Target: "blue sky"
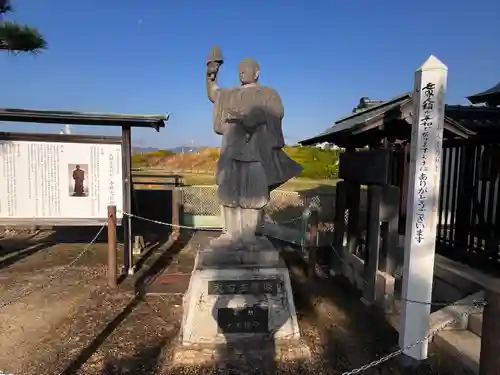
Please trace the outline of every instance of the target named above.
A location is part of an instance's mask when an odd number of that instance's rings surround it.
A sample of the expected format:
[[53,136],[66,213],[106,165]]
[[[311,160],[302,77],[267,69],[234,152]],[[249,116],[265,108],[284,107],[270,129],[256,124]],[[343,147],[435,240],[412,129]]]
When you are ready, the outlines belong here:
[[[221,45],[225,58],[220,81],[225,87],[237,84],[238,62],[251,56],[261,63],[261,83],[278,89],[285,106],[284,132],[291,143],[325,130],[337,119],[349,113],[362,96],[384,100],[412,89],[414,71],[433,53],[449,67],[447,103],[466,104],[465,96],[487,89],[500,81],[500,0],[423,0],[419,1],[295,0],[214,1],[124,0],[12,0],[16,10],[11,19],[38,27],[48,40],[49,49],[40,56],[0,54],[0,107],[157,114],[172,113],[171,122],[159,134],[149,129],[136,130],[133,134],[135,145],[166,148],[188,143],[192,140],[199,145],[217,145],[220,140],[212,131],[212,112],[204,88],[205,60],[212,46]],[[3,124],[2,131],[59,132],[58,125]],[[77,132],[115,134],[117,129],[78,127]]]

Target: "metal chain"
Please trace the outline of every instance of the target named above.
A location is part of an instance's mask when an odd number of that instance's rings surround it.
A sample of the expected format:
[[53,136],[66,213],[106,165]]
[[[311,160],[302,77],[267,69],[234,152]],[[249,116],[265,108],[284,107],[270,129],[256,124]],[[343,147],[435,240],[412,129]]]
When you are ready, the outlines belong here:
[[[406,302],[416,304],[421,304],[437,306],[466,306],[475,307],[479,304],[483,304],[486,302],[483,300],[474,300],[470,302],[466,302],[466,303],[458,301],[454,302],[438,301],[440,302],[431,302],[421,301],[409,299],[397,299],[402,302]],[[343,259],[338,253],[331,243],[330,246],[338,259],[347,267],[351,267],[351,265]],[[364,278],[360,278],[362,283],[369,284]]]
[[[356,369],[341,374],[343,375],[352,375],[360,373],[387,361],[424,342],[435,335],[469,315],[478,308],[485,306],[485,301],[473,301],[472,306],[469,310],[460,314],[452,320],[437,329],[433,330],[422,339],[395,351],[379,359],[373,361]],[[124,212],[125,215],[156,224],[174,227],[190,229],[202,229],[187,226],[177,225],[147,218]],[[337,256],[344,264],[349,265],[340,256],[332,245],[330,245]],[[425,304],[436,304],[427,302],[419,301],[407,300],[405,302]],[[303,215],[286,222],[282,222],[281,224],[287,223],[303,219]],[[363,283],[367,283],[367,280],[362,279]],[[455,305],[448,303],[442,303],[448,305]]]
[[49,279],[45,285],[43,283],[39,288],[31,289],[26,289],[19,294],[18,296],[7,302],[0,305],[0,310],[25,297],[37,290],[39,291],[46,287],[48,283],[52,282],[53,280],[62,275],[65,271],[71,267],[86,253],[95,242],[104,229],[104,228],[108,226],[106,222],[100,229],[88,245],[69,263],[62,268],[58,270],[56,270],[53,274],[49,276]]
[[[148,222],[160,225],[169,226],[169,227],[185,229],[194,230],[206,230],[211,231],[215,229],[211,228],[201,228],[170,223],[165,222],[151,219],[130,213],[124,211],[123,215],[129,216],[129,217]],[[277,223],[275,224],[287,224],[303,219],[302,215],[299,216],[293,219]]]
[[169,227],[185,229],[194,230],[214,230],[210,228],[200,228],[189,226],[180,225],[151,219],[136,215],[131,213],[125,212],[123,212],[123,215],[140,220],[160,225],[168,226]]
[[454,324],[472,313],[477,309],[484,306],[486,303],[478,303],[467,311],[460,314],[454,319],[448,322],[439,328],[432,331],[424,337],[424,338],[404,347],[397,350],[377,360],[371,362],[356,369],[342,373],[342,375],[352,375],[360,373],[396,357],[401,354],[410,349],[424,342],[430,338],[434,336],[448,327]]
[[[422,339],[397,350],[377,360],[375,360],[365,365],[350,371],[342,373],[342,375],[351,375],[358,374],[398,356],[408,350],[424,342],[435,335],[469,315],[476,310],[486,305],[486,301],[473,301],[472,303],[468,304],[457,302],[453,303],[439,302],[428,302],[405,299],[402,299],[402,301],[410,303],[425,304],[429,305],[458,306],[460,305],[471,306],[471,308],[460,314],[452,320],[432,331]],[[341,262],[348,266],[352,266],[344,261],[340,256],[334,247],[330,245],[334,253]],[[363,283],[368,283],[366,280],[362,279]]]

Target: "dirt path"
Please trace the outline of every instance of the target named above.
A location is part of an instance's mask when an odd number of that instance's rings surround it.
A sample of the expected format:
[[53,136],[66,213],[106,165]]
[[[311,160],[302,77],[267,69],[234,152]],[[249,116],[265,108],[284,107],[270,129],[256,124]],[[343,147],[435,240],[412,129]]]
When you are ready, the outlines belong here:
[[50,357],[55,348],[48,338],[52,337],[62,345],[69,339],[65,334],[58,337],[53,335],[54,329],[74,320],[80,315],[80,310],[103,285],[105,270],[101,264],[93,262],[88,265],[83,265],[90,259],[84,256],[81,262],[68,269],[64,267],[81,252],[85,245],[53,245],[53,232],[47,231],[34,236],[28,234],[10,235],[1,240],[2,254],[0,274],[0,355],[0,370],[6,373],[21,374],[36,373],[36,368],[40,362]]
[[26,362],[38,360],[38,353],[44,354],[40,350],[40,342],[51,333],[52,327],[57,326],[68,317],[76,314],[79,308],[89,298],[91,290],[84,290],[80,287],[72,285],[57,285],[48,287],[32,296],[24,298],[4,308],[0,313],[0,368],[4,371],[13,372],[23,368]]
[[80,375],[129,374],[161,374],[163,366],[168,365],[168,353],[175,344],[182,316],[181,297],[152,297],[140,302],[93,354],[81,367],[76,374]]
[[[28,265],[36,260],[28,258],[17,270],[9,269],[9,277],[4,277],[2,281],[2,304],[9,303],[0,310],[0,370],[9,373],[20,373],[27,374],[31,373],[30,368],[51,357],[51,353],[56,349],[54,342],[64,347],[65,342],[71,339],[64,331],[61,335],[54,335],[54,330],[65,331],[60,328],[82,319],[82,310],[95,296],[103,285],[105,272],[103,267],[75,267],[65,271],[61,266],[48,267],[32,272],[23,272],[23,268],[29,269]],[[65,272],[59,277],[54,279],[60,272]]]
[[[139,298],[131,281],[126,281],[116,292],[106,288],[105,265],[106,255],[105,246],[97,244],[71,268],[64,268],[83,249],[85,245],[65,245],[49,246],[7,267],[0,270],[0,306],[9,301],[13,302],[0,309],[0,372],[27,375],[46,375],[169,374],[222,374],[241,373],[242,367],[223,364],[217,367],[203,368],[174,368],[171,362],[171,353],[176,346],[182,315],[182,295],[173,295]],[[340,374],[344,371],[355,369],[390,352],[397,343],[396,336],[383,321],[360,303],[359,296],[339,280],[318,281],[312,285],[307,283],[291,258],[286,260],[291,265],[293,286],[302,336],[311,348],[314,357],[310,363],[285,367],[253,363],[244,370],[244,374]],[[177,272],[191,267],[185,262],[192,262],[192,255],[208,238],[206,234],[196,234],[185,247],[182,243],[164,253],[156,254],[146,268],[163,258],[168,269]],[[405,374],[393,360],[361,374]],[[438,374],[432,363],[407,374]],[[20,292],[23,288],[32,292],[26,295]],[[59,277],[51,279],[55,272],[60,272]]]

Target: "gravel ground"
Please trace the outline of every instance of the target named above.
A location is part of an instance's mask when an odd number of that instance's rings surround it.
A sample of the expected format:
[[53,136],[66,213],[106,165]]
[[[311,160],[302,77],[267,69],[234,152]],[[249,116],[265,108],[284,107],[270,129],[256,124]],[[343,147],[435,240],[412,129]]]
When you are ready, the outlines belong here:
[[[379,315],[372,313],[359,302],[359,295],[340,280],[317,281],[311,286],[294,265],[294,259],[286,259],[292,266],[292,278],[302,336],[312,351],[312,359],[306,363],[276,363],[272,360],[227,362],[205,367],[174,366],[171,355],[178,345],[178,333],[182,316],[181,296],[160,296],[140,298],[135,292],[134,283],[128,280],[113,292],[106,285],[106,249],[104,244],[96,244],[71,268],[64,268],[84,248],[84,244],[52,244],[57,241],[52,233],[32,239],[32,232],[9,237],[0,241],[4,249],[14,249],[18,252],[27,247],[42,243],[38,250],[4,267],[0,257],[0,292],[2,296],[0,312],[0,370],[6,373],[29,375],[52,374],[70,375],[142,374],[340,374],[345,371],[357,368],[395,349],[396,335]],[[436,362],[433,358],[416,370],[402,371],[394,359],[362,374],[440,374],[435,368]],[[92,238],[90,234],[77,236],[84,243]],[[168,251],[174,253],[184,246],[182,242]],[[146,264],[146,269],[160,255],[156,254]],[[187,250],[197,248],[191,241]]]

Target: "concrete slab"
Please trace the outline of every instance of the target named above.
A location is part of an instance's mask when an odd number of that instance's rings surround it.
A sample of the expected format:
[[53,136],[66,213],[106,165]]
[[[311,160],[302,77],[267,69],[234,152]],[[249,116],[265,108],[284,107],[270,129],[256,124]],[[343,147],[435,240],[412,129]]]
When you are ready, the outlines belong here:
[[146,292],[147,295],[184,295],[188,289],[190,278],[190,274],[161,274],[147,287]]
[[304,363],[308,363],[311,359],[311,352],[306,343],[301,340],[288,340],[284,342],[270,342],[259,339],[254,340],[238,345],[229,345],[225,344],[217,345],[198,345],[187,347],[179,346],[174,349],[174,354],[171,360],[173,364],[181,367],[190,366],[208,366],[216,364],[238,363],[243,362],[257,364],[271,360],[277,364]]
[[305,243],[306,234],[302,231],[297,229],[289,228],[275,223],[265,222],[262,228],[259,229],[260,233],[264,235],[290,243],[297,245],[304,245]]
[[264,237],[259,237],[258,240],[257,250],[252,251],[246,250],[207,248],[199,251],[195,261],[195,270],[218,268],[253,268],[276,267],[281,267],[285,266],[280,261],[280,257],[279,253],[268,239]]
[[[441,329],[446,326],[445,329],[452,330],[466,330],[468,326],[468,319],[474,314],[468,315],[463,315],[472,309],[471,308],[475,302],[484,300],[484,292],[479,292],[462,299],[430,314],[429,325],[429,332],[432,331]],[[448,326],[447,325],[461,316],[462,315],[463,317],[453,324]],[[481,313],[482,309],[479,308],[474,310],[474,313]]]
[[450,357],[454,367],[452,372],[455,374],[478,374],[479,370],[479,361],[481,341],[480,337],[467,330],[445,330],[436,335],[434,339],[434,344],[443,351],[445,356]]
[[479,336],[481,336],[482,332],[483,318],[483,312],[482,310],[475,313],[470,314],[468,318],[468,330],[475,334]]

